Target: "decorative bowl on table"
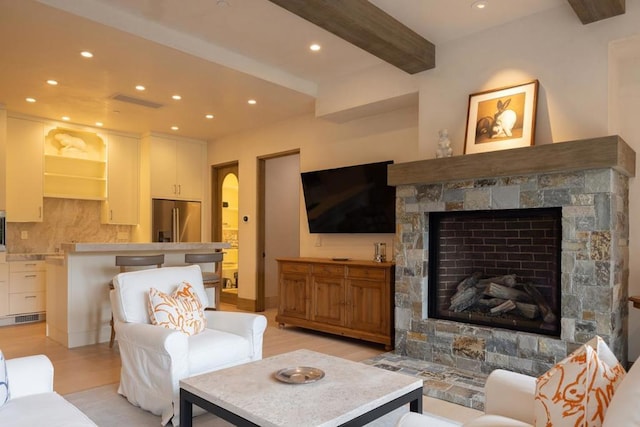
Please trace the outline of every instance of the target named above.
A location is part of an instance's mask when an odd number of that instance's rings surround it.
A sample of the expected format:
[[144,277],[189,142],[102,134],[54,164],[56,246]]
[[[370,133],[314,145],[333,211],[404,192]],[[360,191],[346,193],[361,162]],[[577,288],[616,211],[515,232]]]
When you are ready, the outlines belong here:
[[291,367],[282,369],[276,372],[274,375],[276,379],[282,382],[292,384],[305,384],[317,381],[323,378],[326,373],[318,368],[301,366],[299,367]]

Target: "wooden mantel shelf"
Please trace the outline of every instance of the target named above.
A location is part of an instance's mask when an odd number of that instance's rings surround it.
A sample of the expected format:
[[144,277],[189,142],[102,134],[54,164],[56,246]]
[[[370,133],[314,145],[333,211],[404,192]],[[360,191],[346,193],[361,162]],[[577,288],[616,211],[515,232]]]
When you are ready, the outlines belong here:
[[458,180],[523,175],[593,169],[611,168],[627,176],[635,177],[635,151],[618,135],[609,136],[506,150],[395,164],[388,166],[388,184],[392,186],[418,184],[438,183]]

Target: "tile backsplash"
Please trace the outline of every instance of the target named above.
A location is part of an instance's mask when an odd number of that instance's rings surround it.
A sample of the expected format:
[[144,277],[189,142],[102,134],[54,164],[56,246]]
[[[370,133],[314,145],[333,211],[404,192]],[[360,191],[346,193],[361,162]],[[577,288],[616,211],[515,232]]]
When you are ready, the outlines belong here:
[[[130,241],[135,226],[121,225],[109,225],[101,223],[101,201],[49,198],[44,198],[43,213],[43,222],[33,223],[7,222],[7,252],[12,253],[58,253],[61,243],[70,242],[117,242],[121,243]],[[121,238],[126,235],[126,239]]]

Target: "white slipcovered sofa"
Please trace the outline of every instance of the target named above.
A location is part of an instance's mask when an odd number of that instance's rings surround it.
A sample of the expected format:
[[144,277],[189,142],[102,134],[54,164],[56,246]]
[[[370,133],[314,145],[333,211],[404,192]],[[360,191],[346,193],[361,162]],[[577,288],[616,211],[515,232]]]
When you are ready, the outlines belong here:
[[32,356],[10,359],[6,361],[7,374],[9,385],[10,400],[0,407],[0,426],[23,427],[43,426],[52,427],[73,427],[96,426],[87,416],[57,393],[53,391],[53,366],[48,358],[43,355]]
[[[464,424],[464,427],[532,427],[534,423],[534,402],[536,378],[500,369],[494,371],[489,375],[485,387],[485,414]],[[640,362],[636,362],[625,376],[615,392],[605,415],[603,427],[640,427],[640,409],[637,405],[640,401]],[[397,427],[451,427],[460,425],[454,422],[448,423],[425,414],[406,413],[398,422]],[[565,427],[556,424],[554,427]]]
[[201,270],[198,265],[183,267],[167,267],[121,273],[115,276],[113,281],[114,287],[110,294],[115,330],[122,363],[121,378],[118,393],[126,397],[129,402],[162,417],[160,422],[164,425],[172,421],[174,425],[179,425],[179,380],[196,375],[261,359],[262,355],[263,336],[268,322],[264,316],[250,313],[215,311],[205,311],[207,325],[204,331],[191,336],[179,331],[151,324],[148,308],[148,294],[151,287],[167,294],[173,293],[183,281],[189,283],[205,307],[209,302],[203,286]]

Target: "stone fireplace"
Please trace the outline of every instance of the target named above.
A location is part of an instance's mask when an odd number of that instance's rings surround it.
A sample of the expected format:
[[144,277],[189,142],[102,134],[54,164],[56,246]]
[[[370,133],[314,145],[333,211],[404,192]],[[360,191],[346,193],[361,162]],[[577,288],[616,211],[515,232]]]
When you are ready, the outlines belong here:
[[[623,364],[627,362],[628,274],[628,178],[635,175],[635,153],[618,135],[593,139],[391,165],[389,169],[389,184],[396,186],[397,210],[395,308],[396,335],[395,350],[398,354],[463,369],[488,373],[497,367],[538,376],[595,335],[602,336]],[[457,219],[462,213],[481,212],[488,218],[530,210],[537,213],[541,209],[558,211],[561,228],[559,250],[554,273],[554,255],[538,257],[546,263],[546,272],[532,271],[533,264],[521,265],[514,271],[494,268],[509,251],[508,247],[488,263],[464,264],[464,274],[457,273],[447,278],[447,270],[433,264],[432,250],[443,244],[432,241],[438,234],[429,228],[432,221],[442,221],[443,214],[450,213]],[[556,330],[549,332],[540,318],[516,328],[482,320],[472,322],[449,315],[438,315],[436,307],[450,315],[451,299],[461,281],[472,275],[479,269],[478,280],[515,273],[523,283],[535,284],[557,317]],[[534,245],[524,244],[513,258],[535,259],[532,254],[542,253],[543,239]],[[468,258],[483,257],[490,250],[488,241],[476,241],[477,247],[468,248]],[[439,274],[443,274],[449,294],[436,294],[432,288]],[[504,233],[493,241],[498,245],[511,234]],[[499,219],[495,228],[509,227],[505,221]]]

